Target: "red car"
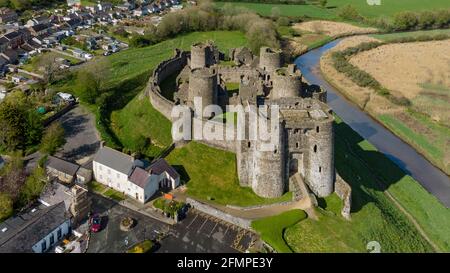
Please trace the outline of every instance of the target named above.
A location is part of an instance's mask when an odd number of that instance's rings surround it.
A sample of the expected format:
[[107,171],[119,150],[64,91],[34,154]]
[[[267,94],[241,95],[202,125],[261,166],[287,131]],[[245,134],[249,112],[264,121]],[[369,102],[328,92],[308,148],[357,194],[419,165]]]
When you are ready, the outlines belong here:
[[90,224],[90,230],[95,233],[100,231],[101,229],[101,219],[100,215],[96,214],[95,214],[91,217]]

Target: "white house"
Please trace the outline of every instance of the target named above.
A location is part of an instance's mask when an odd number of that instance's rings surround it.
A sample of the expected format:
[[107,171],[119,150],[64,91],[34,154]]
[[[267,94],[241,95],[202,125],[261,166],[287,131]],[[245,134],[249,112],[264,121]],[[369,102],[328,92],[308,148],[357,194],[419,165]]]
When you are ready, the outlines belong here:
[[107,147],[101,147],[94,158],[93,163],[93,171],[95,180],[105,185],[123,193],[137,200],[143,204],[160,189],[166,189],[170,190],[179,186],[180,182],[180,177],[176,170],[172,167],[163,159],[159,159],[148,167],[144,169],[144,162],[134,159],[133,157]]
[[14,217],[8,219],[0,224],[0,253],[40,253],[47,252],[67,235],[71,233],[71,220],[70,216],[67,212],[63,201],[58,204],[48,207],[42,209],[38,207]]

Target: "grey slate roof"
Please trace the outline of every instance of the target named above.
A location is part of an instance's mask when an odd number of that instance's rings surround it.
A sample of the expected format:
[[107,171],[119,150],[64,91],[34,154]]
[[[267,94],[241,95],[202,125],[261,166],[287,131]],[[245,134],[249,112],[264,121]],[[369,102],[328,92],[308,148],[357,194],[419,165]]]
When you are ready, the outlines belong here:
[[[64,202],[57,204],[57,205],[41,209],[34,212],[11,218],[0,224],[0,253],[32,253],[32,246],[49,234],[64,222],[69,219],[69,215],[66,212]],[[4,228],[8,228],[5,232],[1,232]]]
[[75,175],[80,166],[74,163],[69,162],[53,156],[49,156],[47,161],[46,166],[57,170],[63,173],[73,176]]
[[179,178],[179,175],[177,171],[162,158],[159,159],[150,165],[149,170],[153,173],[159,175],[163,173],[163,172],[167,172],[171,177],[175,179]]
[[134,158],[126,154],[120,152],[108,147],[101,147],[95,156],[94,161],[101,164],[106,166],[114,170],[127,175],[129,174],[133,166]]
[[136,167],[133,171],[129,178],[129,181],[138,186],[141,188],[145,188],[146,185],[149,180],[150,174],[146,171],[143,169],[139,167]]

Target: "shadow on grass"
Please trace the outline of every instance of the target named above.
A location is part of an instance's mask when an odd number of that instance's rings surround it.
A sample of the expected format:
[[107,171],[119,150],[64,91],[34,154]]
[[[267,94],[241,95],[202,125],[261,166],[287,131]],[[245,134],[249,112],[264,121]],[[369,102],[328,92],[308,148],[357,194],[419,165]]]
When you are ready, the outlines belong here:
[[372,189],[376,191],[383,192],[403,178],[405,174],[398,166],[381,152],[374,150],[363,149],[359,144],[365,140],[361,136],[351,129],[351,127],[343,122],[335,123],[335,130],[336,134],[335,143],[335,166],[338,173],[352,188],[352,213],[360,210],[369,203],[378,201],[369,194],[366,189]]
[[179,165],[174,165],[173,167],[180,175],[181,180],[184,185],[190,181],[190,177],[188,173],[184,167],[185,166]]

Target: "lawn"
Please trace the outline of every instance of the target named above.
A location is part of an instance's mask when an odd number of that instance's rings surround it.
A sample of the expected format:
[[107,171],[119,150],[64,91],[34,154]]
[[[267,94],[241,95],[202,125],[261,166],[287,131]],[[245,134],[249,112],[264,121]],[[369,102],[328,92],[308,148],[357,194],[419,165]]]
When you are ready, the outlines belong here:
[[97,193],[101,193],[105,192],[105,191],[107,187],[104,185],[100,183],[95,181],[91,181],[88,185],[89,190],[91,190]]
[[122,201],[126,199],[126,196],[122,193],[110,188],[102,195],[106,195],[104,196],[111,198],[117,201],[118,202]]
[[238,181],[235,154],[230,152],[214,149],[202,144],[195,142],[191,142],[184,147],[173,150],[166,159],[172,165],[176,168],[181,175],[181,179],[187,183],[187,194],[195,198],[205,201],[209,200],[222,205],[250,206],[260,204],[266,204],[291,200],[293,194],[287,193],[279,198],[268,199],[257,196],[250,188],[240,186]]
[[253,229],[257,231],[261,236],[261,238],[275,249],[279,253],[289,253],[293,252],[292,250],[286,242],[284,238],[284,233],[287,228],[296,224],[300,221],[304,220],[307,216],[305,212],[301,210],[291,210],[278,215],[265,218],[253,221],[251,225]]
[[432,248],[428,243],[418,232],[407,217],[400,211],[386,195],[383,191],[388,191],[417,222],[432,241],[443,251],[450,251],[450,212],[412,178],[408,176],[396,165],[373,147],[370,143],[363,139],[337,117],[336,128],[335,159],[337,171],[352,187],[352,221],[347,221],[340,214],[340,203],[332,196],[318,202],[322,207],[317,210],[320,220],[307,219],[287,229],[285,237],[291,248],[297,252],[366,252],[366,244],[371,241],[378,241],[381,245],[381,252],[433,252]]
[[[131,48],[103,58],[106,58],[108,64],[104,88],[110,97],[106,113],[100,115],[97,105],[87,105],[88,108],[96,114],[97,126],[102,138],[108,146],[119,148],[125,148],[133,150],[136,139],[142,136],[151,138],[154,143],[145,153],[150,157],[158,153],[171,139],[167,133],[169,129],[166,121],[146,102],[140,102],[133,99],[145,88],[152,71],[158,63],[173,56],[175,47],[189,51],[191,44],[213,40],[219,49],[224,52],[228,52],[230,48],[244,46],[248,44],[245,35],[237,31],[212,31],[210,32],[194,32],[147,47],[141,48]],[[76,94],[74,88],[76,81],[76,77],[72,77],[55,85],[58,90]]]
[[136,147],[136,143],[140,137],[150,138],[151,144],[144,153],[146,156],[151,157],[157,156],[163,149],[170,145],[172,141],[171,130],[171,122],[156,110],[153,107],[150,102],[148,97],[144,96],[135,96],[122,110],[113,111],[111,115],[111,127],[114,133],[125,148],[132,150]]
[[178,36],[177,38],[171,39],[148,47],[140,48],[133,48],[126,50],[120,52],[107,57],[112,65],[108,79],[108,83],[112,85],[116,84],[128,79],[132,79],[143,73],[151,73],[152,69],[160,62],[171,57],[174,53],[174,48],[179,48],[185,50],[190,50],[191,45],[198,42],[204,42],[208,40],[213,40],[219,49],[224,52],[228,52],[230,48],[244,46],[248,43],[245,37],[241,32],[235,31],[212,31],[210,32],[196,32]]
[[[431,0],[427,1],[419,0],[381,0],[381,5],[370,5],[364,0],[328,0],[327,8],[322,8],[318,6],[310,4],[304,5],[269,4],[251,3],[239,2],[241,3],[229,2],[233,5],[248,8],[246,9],[252,10],[264,16],[270,16],[274,7],[278,8],[282,16],[305,17],[325,19],[336,19],[340,9],[349,4],[355,7],[361,15],[371,18],[382,16],[389,17],[399,12],[407,10],[410,11],[421,11],[428,10],[445,9],[449,7],[447,0]],[[227,2],[218,2],[219,7],[223,5]]]

